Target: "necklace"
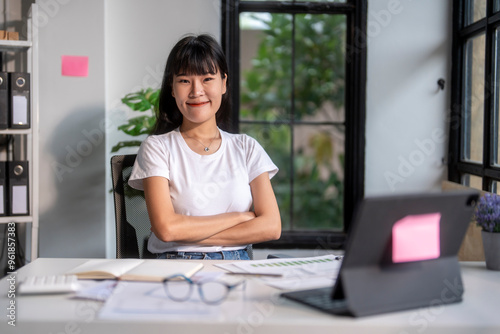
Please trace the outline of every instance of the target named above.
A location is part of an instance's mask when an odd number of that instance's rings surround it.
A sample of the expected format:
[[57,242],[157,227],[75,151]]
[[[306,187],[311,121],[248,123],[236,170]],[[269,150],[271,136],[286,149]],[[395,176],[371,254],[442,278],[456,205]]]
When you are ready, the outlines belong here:
[[216,139],[218,135],[218,130],[217,132],[213,138],[210,142],[208,146],[206,146],[199,140],[193,137],[191,137],[184,132],[184,134],[187,138],[195,140],[201,144],[204,148],[204,151],[209,153],[210,147],[215,139]]

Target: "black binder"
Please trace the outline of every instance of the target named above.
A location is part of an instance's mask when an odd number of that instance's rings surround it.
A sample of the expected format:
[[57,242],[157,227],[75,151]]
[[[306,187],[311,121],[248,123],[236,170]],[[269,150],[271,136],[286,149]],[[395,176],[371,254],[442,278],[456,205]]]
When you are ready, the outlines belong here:
[[6,216],[7,214],[7,207],[8,209],[7,202],[8,204],[7,197],[7,183],[6,162],[4,161],[0,161],[0,216]]
[[4,72],[0,72],[0,130],[8,128],[8,121],[10,109],[9,108],[9,90],[8,77],[9,79],[8,73]]
[[8,177],[9,199],[9,214],[12,216],[16,216],[29,215],[29,178],[28,161],[8,161]]
[[9,73],[10,98],[9,100],[10,108],[9,127],[15,129],[25,129],[30,128],[30,119],[31,115],[30,108],[30,77],[29,73],[22,73],[16,72],[14,73]]

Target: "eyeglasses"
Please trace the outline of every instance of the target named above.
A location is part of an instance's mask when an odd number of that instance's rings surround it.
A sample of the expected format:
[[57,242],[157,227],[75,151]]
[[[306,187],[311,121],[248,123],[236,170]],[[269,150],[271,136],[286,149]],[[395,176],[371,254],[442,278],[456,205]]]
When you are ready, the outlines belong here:
[[236,283],[232,284],[220,281],[202,281],[196,282],[183,275],[173,275],[163,280],[163,285],[166,293],[169,298],[175,301],[187,301],[192,295],[193,286],[197,284],[199,295],[202,301],[208,304],[214,305],[220,303],[226,299],[230,291],[239,286],[245,287],[245,281],[240,281]]

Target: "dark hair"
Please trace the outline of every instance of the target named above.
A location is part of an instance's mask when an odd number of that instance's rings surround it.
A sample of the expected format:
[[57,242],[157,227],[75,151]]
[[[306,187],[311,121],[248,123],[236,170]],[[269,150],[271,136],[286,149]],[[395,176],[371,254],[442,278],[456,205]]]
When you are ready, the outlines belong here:
[[[203,34],[198,36],[192,35],[182,38],[172,49],[167,60],[162,83],[159,99],[159,107],[156,116],[156,123],[151,134],[162,134],[174,130],[182,124],[183,117],[177,106],[175,99],[172,95],[172,87],[174,75],[182,73],[193,75],[202,75],[207,73],[216,74],[218,71],[223,79],[227,76],[228,70],[226,59],[221,47],[213,37],[209,35]],[[217,112],[216,117],[217,125],[226,131],[229,124],[230,111],[229,84],[227,79],[226,84],[226,92],[222,98],[221,106]]]

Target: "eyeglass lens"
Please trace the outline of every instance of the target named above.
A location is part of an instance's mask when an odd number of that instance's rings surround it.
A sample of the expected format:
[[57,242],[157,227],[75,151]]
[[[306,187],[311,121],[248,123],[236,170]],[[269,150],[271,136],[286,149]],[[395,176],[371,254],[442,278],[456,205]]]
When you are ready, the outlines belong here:
[[170,298],[177,301],[183,301],[187,300],[191,296],[192,288],[192,284],[186,280],[182,279],[178,280],[172,280],[166,281],[164,285],[167,296]]
[[206,282],[200,285],[199,284],[199,289],[201,297],[206,303],[217,303],[221,301],[226,297],[228,292],[228,288],[223,284],[219,282]]

